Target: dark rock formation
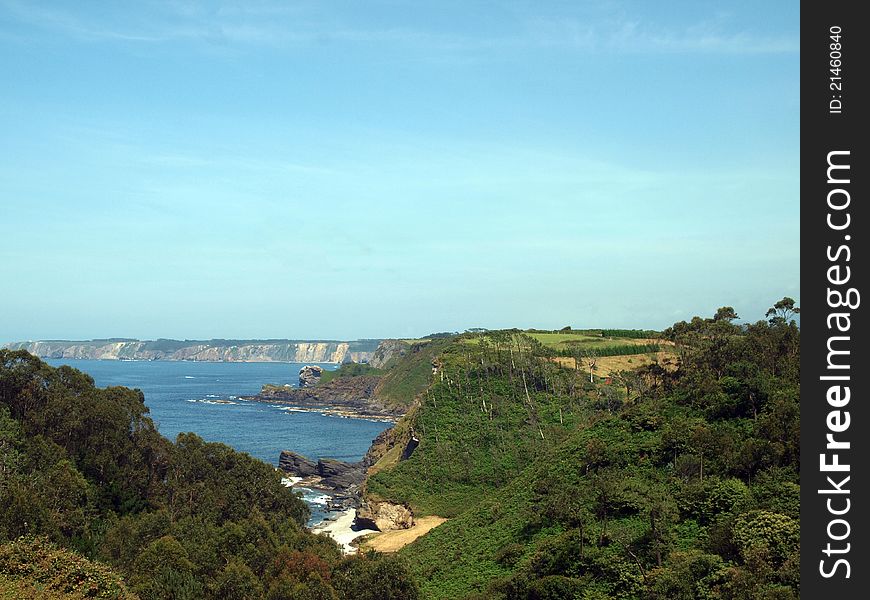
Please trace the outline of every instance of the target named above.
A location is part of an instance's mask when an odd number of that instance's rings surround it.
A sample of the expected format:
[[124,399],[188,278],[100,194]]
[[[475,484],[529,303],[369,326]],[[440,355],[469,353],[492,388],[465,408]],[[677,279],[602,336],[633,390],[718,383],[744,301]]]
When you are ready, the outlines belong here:
[[363,481],[365,477],[365,469],[361,463],[348,463],[332,459],[320,459],[317,466],[318,474],[320,475],[322,484],[333,489],[350,489],[354,486],[359,486]]
[[279,461],[279,469],[293,476],[306,478],[318,474],[317,468],[317,464],[300,454],[287,450],[280,452]]
[[396,419],[406,411],[402,406],[387,407],[374,398],[374,391],[381,378],[374,376],[360,376],[358,377],[340,377],[314,387],[296,388],[265,385],[258,396],[246,397],[244,399],[313,409],[335,414],[364,418]]
[[400,462],[408,459],[419,445],[420,441],[417,437],[412,436],[410,440],[407,443],[404,449],[400,458]]
[[326,504],[326,511],[329,512],[344,511],[354,508],[358,505],[359,499],[357,493],[340,493],[342,492],[333,494]]
[[355,494],[365,477],[365,468],[361,462],[349,463],[327,458],[322,458],[315,462],[295,452],[283,450],[279,458],[279,468],[290,476],[306,479],[306,485],[337,491],[348,491]]
[[299,372],[299,387],[304,388],[313,387],[318,384],[321,378],[323,371],[321,367],[314,365],[306,365],[301,368]]

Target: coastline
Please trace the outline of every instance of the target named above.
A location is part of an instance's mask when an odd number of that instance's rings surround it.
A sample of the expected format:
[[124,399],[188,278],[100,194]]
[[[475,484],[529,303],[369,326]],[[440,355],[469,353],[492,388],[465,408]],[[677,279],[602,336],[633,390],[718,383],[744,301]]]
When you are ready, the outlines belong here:
[[[291,405],[278,404],[274,404],[273,407],[289,412],[314,413],[332,417],[365,420],[375,422],[396,423],[399,417],[377,413],[371,413],[345,408],[323,407],[307,407]],[[242,397],[241,400],[256,402],[266,402],[266,400],[261,400],[256,397]]]
[[242,397],[241,400],[261,402],[290,411],[299,412],[308,411],[341,418],[352,418],[386,422],[396,422],[407,410],[388,406],[377,400],[376,390],[382,379],[377,376],[365,375],[355,377],[339,378],[312,386],[297,387],[288,385],[279,386],[266,384],[262,386],[260,393]]
[[42,358],[101,360],[130,360],[147,361],[156,360],[202,362],[281,362],[306,364],[315,363],[340,365],[346,362],[366,363],[373,357],[381,340],[298,340],[280,339],[258,340],[251,339],[237,340],[224,339],[202,340],[139,340],[124,338],[90,340],[65,340],[17,341],[2,343],[0,347],[16,350],[22,349]]

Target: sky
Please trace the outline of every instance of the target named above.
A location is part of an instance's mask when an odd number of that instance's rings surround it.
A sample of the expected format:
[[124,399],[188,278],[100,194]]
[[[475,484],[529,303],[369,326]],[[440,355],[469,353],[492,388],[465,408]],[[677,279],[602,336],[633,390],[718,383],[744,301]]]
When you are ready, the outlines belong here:
[[778,298],[799,295],[799,2],[444,1],[46,2],[0,1],[0,341],[113,337],[346,339],[413,336],[478,327],[600,327],[661,328],[729,304],[747,321],[759,320]]

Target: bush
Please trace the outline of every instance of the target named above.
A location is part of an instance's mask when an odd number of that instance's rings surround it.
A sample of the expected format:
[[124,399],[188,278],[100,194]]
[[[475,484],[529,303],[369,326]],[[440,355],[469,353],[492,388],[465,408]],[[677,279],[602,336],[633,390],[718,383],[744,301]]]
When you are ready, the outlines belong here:
[[398,557],[371,553],[363,556],[346,559],[333,571],[333,586],[342,598],[352,598],[356,600],[417,600],[420,596],[418,586],[411,576],[404,560]]
[[20,587],[55,592],[70,600],[93,598],[117,600],[135,600],[136,596],[129,592],[118,574],[107,566],[92,562],[74,553],[60,548],[42,538],[28,538],[24,537],[0,546],[0,584],[4,579],[16,582]]
[[741,515],[736,519],[733,529],[733,539],[745,558],[754,549],[758,549],[768,552],[775,563],[780,564],[793,552],[798,548],[799,540],[799,523],[790,517],[764,510],[755,510]]

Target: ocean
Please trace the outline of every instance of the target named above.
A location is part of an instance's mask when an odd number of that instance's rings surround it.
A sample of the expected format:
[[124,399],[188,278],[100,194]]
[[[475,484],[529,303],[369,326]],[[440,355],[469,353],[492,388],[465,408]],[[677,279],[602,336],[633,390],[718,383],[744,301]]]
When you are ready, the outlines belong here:
[[[328,457],[350,462],[361,460],[375,436],[391,425],[383,422],[328,416],[312,412],[289,411],[286,406],[239,400],[241,396],[256,394],[264,383],[297,385],[301,363],[252,363],[46,359],[53,366],[66,364],[89,374],[99,387],[119,385],[142,390],[152,418],[161,433],[172,440],[180,432],[192,431],[207,441],[221,442],[276,466],[282,449],[292,450],[313,459]],[[300,489],[312,512],[309,526],[325,519],[324,507],[326,498],[320,491]],[[335,364],[320,364],[326,370],[336,369]]]

